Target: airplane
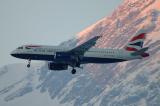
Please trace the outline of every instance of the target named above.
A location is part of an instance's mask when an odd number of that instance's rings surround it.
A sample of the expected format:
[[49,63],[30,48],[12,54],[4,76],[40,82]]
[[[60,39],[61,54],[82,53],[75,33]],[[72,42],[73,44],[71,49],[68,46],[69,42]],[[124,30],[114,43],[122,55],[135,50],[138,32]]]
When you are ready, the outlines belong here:
[[24,45],[19,47],[15,50],[11,52],[11,55],[14,57],[22,59],[27,59],[28,61],[27,67],[29,68],[31,63],[31,60],[36,60],[47,61],[48,63],[48,69],[51,70],[59,71],[64,70],[68,70],[68,67],[71,66],[72,68],[71,73],[74,74],[76,73],[76,69],[74,68],[81,68],[81,64],[95,63],[99,64],[114,63],[119,62],[128,61],[136,59],[141,59],[149,56],[149,53],[146,53],[147,49],[148,51],[148,47],[143,48],[143,43],[145,39],[146,35],[145,31],[143,30],[141,30],[136,33],[136,34],[128,43],[124,48],[120,49],[111,49],[93,48],[95,45],[98,39],[99,39],[104,36],[96,36],[90,39],[82,44],[78,45],[79,46],[67,48],[59,46],[54,46],[34,45]]

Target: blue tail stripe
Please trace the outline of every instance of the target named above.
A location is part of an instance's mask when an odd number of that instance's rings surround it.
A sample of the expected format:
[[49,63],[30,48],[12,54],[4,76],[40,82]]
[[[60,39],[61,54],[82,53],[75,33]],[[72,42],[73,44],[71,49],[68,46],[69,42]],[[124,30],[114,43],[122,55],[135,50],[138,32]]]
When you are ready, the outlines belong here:
[[143,43],[144,42],[136,42],[138,43],[128,44],[131,45],[140,46],[142,49]]

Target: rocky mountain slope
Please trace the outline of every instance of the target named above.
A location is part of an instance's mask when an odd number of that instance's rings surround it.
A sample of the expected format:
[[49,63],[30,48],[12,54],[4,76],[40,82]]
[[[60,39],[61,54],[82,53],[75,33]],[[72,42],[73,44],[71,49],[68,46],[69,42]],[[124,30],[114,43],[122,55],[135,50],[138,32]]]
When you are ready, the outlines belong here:
[[[81,43],[94,36],[101,35],[103,37],[97,41],[96,47],[101,48],[122,48],[126,45],[128,41],[136,32],[142,28],[146,30],[147,34],[144,46],[149,46],[150,57],[140,60],[136,60],[128,62],[109,64],[100,65],[92,64],[85,65],[84,70],[79,70],[76,75],[71,75],[69,71],[56,72],[47,70],[46,65],[42,64],[36,65],[31,68],[30,71],[26,72],[26,69],[23,64],[17,64],[5,66],[0,69],[0,86],[0,95],[0,100],[3,105],[10,106],[10,104],[15,104],[19,101],[26,103],[25,102],[27,95],[31,95],[29,97],[36,101],[43,95],[49,95],[51,100],[46,99],[38,101],[42,104],[47,100],[48,105],[53,105],[55,102],[57,105],[72,106],[111,106],[160,106],[160,53],[160,0],[124,0],[124,2],[115,10],[111,16],[104,18],[88,28],[78,34],[77,38],[63,43],[62,46],[70,46],[77,45]],[[52,104],[50,104],[52,100]]]

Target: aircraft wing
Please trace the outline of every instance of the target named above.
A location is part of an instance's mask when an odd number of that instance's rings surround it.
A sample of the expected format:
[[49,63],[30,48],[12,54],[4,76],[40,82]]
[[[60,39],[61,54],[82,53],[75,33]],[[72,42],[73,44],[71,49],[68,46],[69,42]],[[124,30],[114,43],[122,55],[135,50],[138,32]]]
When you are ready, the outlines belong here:
[[96,36],[94,37],[82,44],[70,50],[69,52],[74,53],[76,55],[82,55],[97,43],[95,42],[102,36]]

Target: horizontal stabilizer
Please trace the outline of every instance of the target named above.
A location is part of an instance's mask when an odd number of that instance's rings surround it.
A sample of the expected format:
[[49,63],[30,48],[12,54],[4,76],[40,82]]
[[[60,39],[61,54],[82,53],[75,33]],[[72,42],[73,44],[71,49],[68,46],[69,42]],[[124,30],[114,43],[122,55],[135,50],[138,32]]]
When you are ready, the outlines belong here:
[[135,52],[134,52],[130,54],[134,56],[141,55],[144,53],[146,52],[144,51],[146,51],[150,48],[148,47],[144,48],[143,48]]

